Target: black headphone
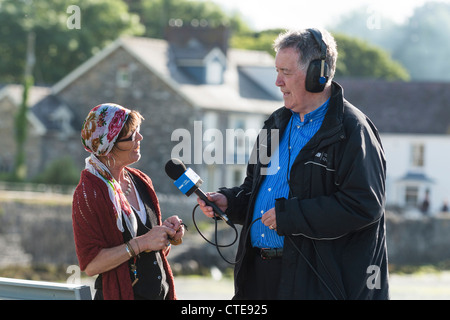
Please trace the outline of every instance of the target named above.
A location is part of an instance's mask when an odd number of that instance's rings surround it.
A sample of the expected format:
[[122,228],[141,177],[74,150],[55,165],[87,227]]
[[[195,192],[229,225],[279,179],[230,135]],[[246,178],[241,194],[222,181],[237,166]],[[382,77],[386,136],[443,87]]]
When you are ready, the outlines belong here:
[[307,91],[315,93],[322,92],[329,77],[329,69],[328,65],[325,60],[327,55],[327,46],[323,40],[321,32],[318,29],[313,28],[307,29],[312,35],[315,40],[320,47],[321,53],[321,58],[311,61],[308,68],[305,82],[305,86]]

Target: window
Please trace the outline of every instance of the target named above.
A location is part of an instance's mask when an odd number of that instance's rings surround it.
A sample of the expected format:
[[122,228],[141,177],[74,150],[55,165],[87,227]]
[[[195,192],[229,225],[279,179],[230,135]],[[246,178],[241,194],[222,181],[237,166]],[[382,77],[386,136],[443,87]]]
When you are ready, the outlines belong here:
[[130,86],[131,84],[131,71],[129,66],[120,66],[117,71],[116,76],[116,83],[119,88],[126,88]]
[[424,144],[420,143],[417,143],[412,145],[411,152],[411,163],[412,167],[419,168],[423,168],[424,166],[424,160],[425,148]]
[[232,166],[228,166],[227,171],[226,183],[227,185],[238,186],[242,184],[245,178],[246,174],[246,166],[244,165],[234,165]]
[[209,84],[220,84],[222,83],[222,79],[223,67],[220,62],[215,60],[215,61],[210,62],[206,67],[206,83]]
[[237,168],[233,170],[233,185],[237,186],[242,184],[243,182],[243,174],[242,169],[238,168]]
[[237,145],[236,152],[239,153],[244,153],[245,151],[245,132],[244,132],[246,128],[245,124],[245,120],[241,119],[235,119],[234,122],[233,127],[237,132]]
[[204,57],[203,62],[204,68],[205,66],[204,80],[206,84],[215,85],[222,84],[224,79],[224,74],[226,67],[226,57],[222,51],[217,47],[213,49]]
[[218,189],[216,178],[217,173],[216,166],[212,165],[208,165],[207,168],[207,179],[205,185],[201,187],[205,190],[214,190]]
[[250,152],[246,148],[246,141],[245,120],[238,117],[230,117],[230,128],[226,129],[226,134],[227,164],[245,164],[247,161],[247,156]]
[[405,190],[405,205],[407,206],[416,207],[418,203],[418,199],[419,189],[417,186],[407,186]]
[[5,156],[0,156],[0,173],[5,173],[12,172],[14,168],[13,163],[14,163],[13,159],[14,157],[10,154],[9,154]]

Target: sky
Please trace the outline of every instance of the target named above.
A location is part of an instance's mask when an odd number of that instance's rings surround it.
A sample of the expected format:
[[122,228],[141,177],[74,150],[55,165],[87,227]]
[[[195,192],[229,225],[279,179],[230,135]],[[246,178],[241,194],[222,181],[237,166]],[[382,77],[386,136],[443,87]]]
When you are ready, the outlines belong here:
[[[274,28],[293,29],[313,27],[325,28],[328,27],[338,20],[339,16],[358,8],[365,7],[367,13],[368,19],[377,15],[389,18],[395,22],[400,23],[404,22],[413,12],[415,8],[431,0],[323,0],[316,1],[306,0],[204,0],[214,2],[219,4],[228,12],[239,11],[251,28],[257,31]],[[450,2],[450,0],[444,0],[443,2]]]

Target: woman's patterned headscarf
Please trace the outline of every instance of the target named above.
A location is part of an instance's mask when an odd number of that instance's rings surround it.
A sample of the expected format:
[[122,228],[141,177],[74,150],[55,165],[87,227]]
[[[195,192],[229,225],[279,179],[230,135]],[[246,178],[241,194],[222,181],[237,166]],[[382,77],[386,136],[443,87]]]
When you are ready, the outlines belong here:
[[91,110],[84,122],[81,133],[82,143],[87,151],[97,156],[106,156],[112,149],[116,140],[124,125],[131,111],[117,104],[108,103],[106,104],[102,104],[95,107]]
[[109,196],[113,205],[118,229],[124,233],[122,218],[124,218],[127,227],[133,237],[136,237],[137,227],[137,223],[135,215],[132,212],[131,206],[123,193],[119,183],[115,180],[107,166],[98,159],[99,156],[107,156],[113,148],[118,136],[122,129],[131,111],[119,105],[110,103],[106,103],[97,106],[92,109],[84,122],[81,133],[81,137],[84,148],[92,154],[85,159],[85,168],[90,172],[104,181],[108,188]]

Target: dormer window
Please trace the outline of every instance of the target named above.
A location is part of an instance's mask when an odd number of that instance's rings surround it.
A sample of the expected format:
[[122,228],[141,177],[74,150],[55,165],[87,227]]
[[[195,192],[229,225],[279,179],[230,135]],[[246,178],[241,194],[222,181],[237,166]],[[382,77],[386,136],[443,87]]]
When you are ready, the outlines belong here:
[[214,48],[205,56],[204,61],[205,69],[206,67],[205,74],[205,83],[215,85],[223,83],[223,75],[225,71],[226,67],[226,58],[222,51],[218,48]]
[[187,44],[187,47],[191,49],[198,49],[202,48],[202,44],[196,39],[195,38],[191,38],[191,40],[190,38]]
[[221,84],[223,81],[223,71],[224,67],[223,66],[219,61],[215,60],[209,63],[206,67],[206,83],[209,84],[215,85],[217,84]]

